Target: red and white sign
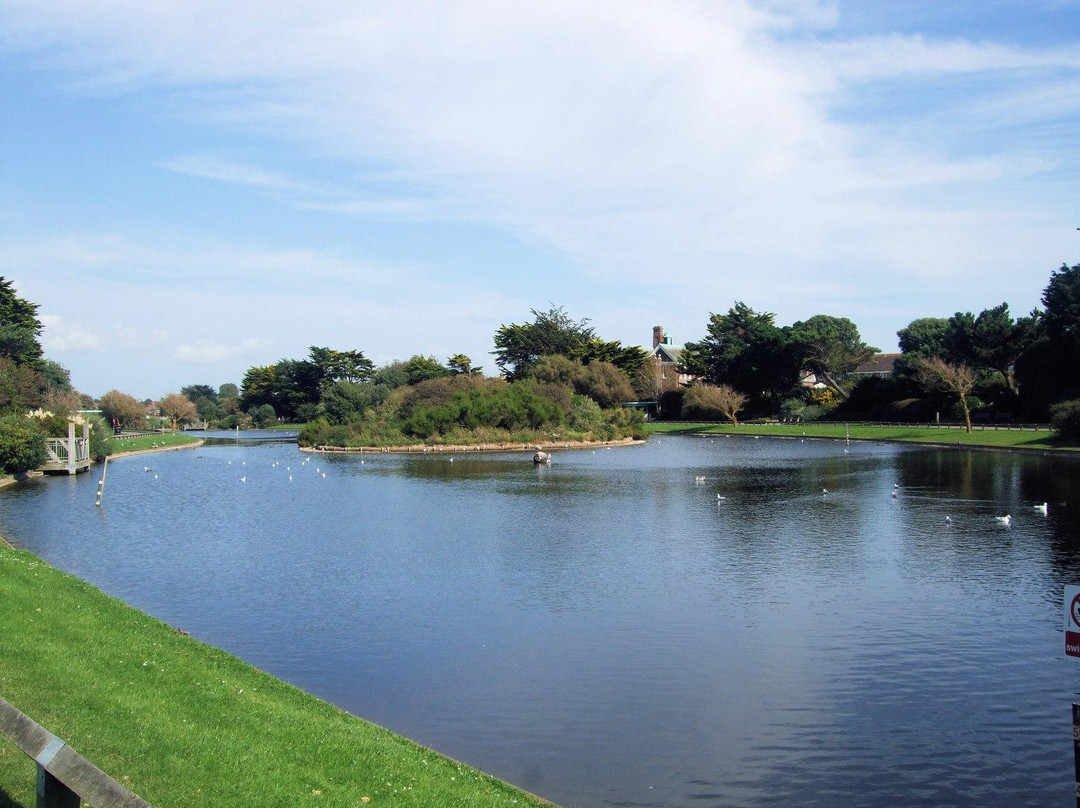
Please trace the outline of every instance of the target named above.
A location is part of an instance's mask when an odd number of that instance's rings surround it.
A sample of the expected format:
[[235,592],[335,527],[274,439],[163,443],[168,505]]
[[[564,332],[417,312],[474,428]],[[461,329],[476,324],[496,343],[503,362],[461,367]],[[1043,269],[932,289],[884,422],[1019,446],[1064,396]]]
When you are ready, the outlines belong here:
[[1080,660],[1080,586],[1064,586],[1064,630],[1065,656]]

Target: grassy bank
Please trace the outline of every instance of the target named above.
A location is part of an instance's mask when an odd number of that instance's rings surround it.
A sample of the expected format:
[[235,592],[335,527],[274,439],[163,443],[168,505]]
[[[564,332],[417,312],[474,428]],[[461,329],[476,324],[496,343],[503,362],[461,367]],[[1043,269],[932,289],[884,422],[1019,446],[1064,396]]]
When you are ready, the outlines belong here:
[[[266,674],[217,649],[205,645],[51,567],[33,555],[0,545],[0,694],[133,791],[157,806],[400,806],[536,806],[549,804],[509,785],[348,714]],[[34,805],[34,764],[28,757],[0,735],[0,807]]]
[[136,437],[114,437],[109,441],[114,456],[124,454],[159,450],[193,445],[199,443],[200,439],[183,433],[161,433]]
[[797,438],[801,437],[883,441],[1010,449],[1078,451],[1077,447],[1064,447],[1053,440],[1053,433],[1045,431],[977,429],[969,434],[962,429],[948,428],[931,428],[919,426],[882,426],[834,423],[776,424],[740,424],[737,428],[727,424],[693,424],[661,422],[648,424],[650,433],[697,433],[771,436]]

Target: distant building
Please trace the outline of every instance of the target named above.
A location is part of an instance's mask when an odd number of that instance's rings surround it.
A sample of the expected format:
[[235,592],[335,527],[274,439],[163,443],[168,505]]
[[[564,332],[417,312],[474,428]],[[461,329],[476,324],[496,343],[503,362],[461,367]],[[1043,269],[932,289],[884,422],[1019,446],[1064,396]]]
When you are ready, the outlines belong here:
[[857,380],[870,377],[883,378],[891,378],[895,362],[903,354],[899,353],[888,353],[886,354],[877,354],[871,359],[858,365],[855,370],[845,374],[845,378],[851,378]]
[[653,326],[652,356],[662,380],[662,389],[666,391],[689,385],[694,377],[679,371],[679,363],[683,347],[674,345],[670,336],[665,331],[664,326]]

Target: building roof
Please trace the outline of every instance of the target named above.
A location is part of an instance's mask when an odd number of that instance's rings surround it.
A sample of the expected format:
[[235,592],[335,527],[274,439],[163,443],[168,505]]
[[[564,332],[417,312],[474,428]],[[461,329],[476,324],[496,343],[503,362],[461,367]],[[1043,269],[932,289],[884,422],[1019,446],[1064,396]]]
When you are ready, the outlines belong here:
[[871,359],[858,365],[852,373],[864,375],[892,373],[895,361],[903,354],[899,353],[889,353],[885,354],[877,354]]
[[661,361],[671,362],[678,364],[682,350],[682,346],[676,346],[671,344],[661,343],[654,350],[653,355],[660,357]]

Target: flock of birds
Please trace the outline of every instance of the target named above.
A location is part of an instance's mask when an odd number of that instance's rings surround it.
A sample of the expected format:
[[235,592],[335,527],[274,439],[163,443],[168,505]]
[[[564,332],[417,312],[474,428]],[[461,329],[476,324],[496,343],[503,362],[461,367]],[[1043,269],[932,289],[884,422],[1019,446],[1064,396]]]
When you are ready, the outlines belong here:
[[[1013,518],[1011,514],[1006,514],[1002,516],[994,516],[995,523],[1002,527],[1011,527]],[[1046,501],[1032,506],[1035,512],[1045,516],[1049,514],[1049,506]],[[892,499],[899,499],[901,488],[898,483],[894,483],[891,495]],[[695,475],[694,480],[695,485],[703,485],[708,478],[704,475]],[[716,497],[718,504],[726,502],[727,497],[717,492]],[[951,526],[954,522],[951,516],[945,515],[945,523]],[[829,496],[828,488],[821,488],[821,494],[823,498]]]

